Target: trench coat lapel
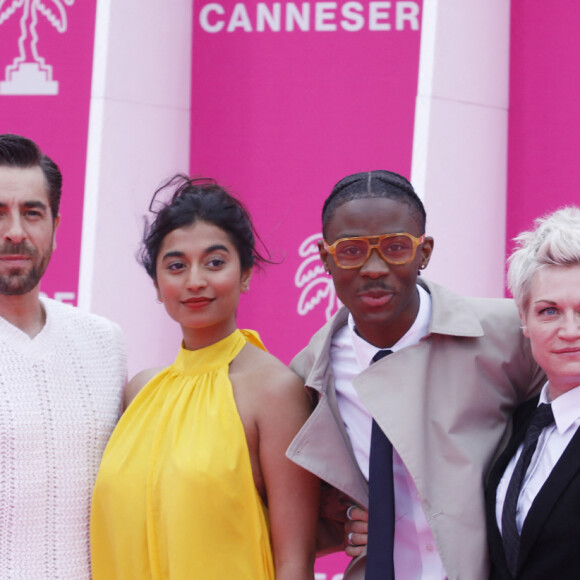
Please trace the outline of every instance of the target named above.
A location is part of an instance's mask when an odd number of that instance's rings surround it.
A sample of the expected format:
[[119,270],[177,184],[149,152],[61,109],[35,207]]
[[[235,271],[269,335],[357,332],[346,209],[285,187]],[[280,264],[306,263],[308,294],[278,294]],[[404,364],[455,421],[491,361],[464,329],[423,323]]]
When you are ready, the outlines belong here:
[[344,493],[361,506],[368,507],[368,484],[359,468],[345,427],[337,406],[335,386],[332,377],[330,354],[330,343],[336,330],[346,324],[348,312],[344,307],[335,316],[326,333],[319,337],[320,355],[304,383],[318,393],[318,403],[311,415],[288,449],[287,454],[292,460]]

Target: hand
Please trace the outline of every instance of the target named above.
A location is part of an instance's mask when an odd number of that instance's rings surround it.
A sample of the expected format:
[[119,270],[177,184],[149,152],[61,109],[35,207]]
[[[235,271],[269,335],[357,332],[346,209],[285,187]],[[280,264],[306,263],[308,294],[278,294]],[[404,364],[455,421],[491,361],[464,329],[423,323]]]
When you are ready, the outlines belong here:
[[332,487],[324,484],[322,487],[320,501],[320,514],[324,519],[331,520],[335,522],[340,522],[340,528],[347,521],[347,517],[346,513],[348,508],[352,505],[352,500],[343,493]]
[[345,532],[347,540],[345,552],[348,556],[353,557],[359,556],[362,553],[368,542],[368,511],[354,504],[347,509],[347,519],[345,525]]
[[346,509],[353,505],[353,500],[323,481],[321,486],[320,509],[317,533],[317,556],[322,556],[345,549],[347,538],[345,532],[345,524],[347,520]]

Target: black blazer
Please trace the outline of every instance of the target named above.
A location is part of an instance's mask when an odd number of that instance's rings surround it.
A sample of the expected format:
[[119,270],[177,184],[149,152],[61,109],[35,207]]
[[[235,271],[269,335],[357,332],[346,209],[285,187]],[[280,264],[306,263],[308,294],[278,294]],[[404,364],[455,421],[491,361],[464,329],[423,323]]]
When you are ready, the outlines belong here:
[[[522,529],[519,559],[515,577],[518,580],[580,580],[580,428],[575,434],[535,499],[526,518]],[[497,487],[507,465],[522,441],[531,416],[538,404],[538,396],[517,408],[513,419],[514,425],[512,439],[491,469],[486,488],[486,513],[491,565],[490,578],[494,580],[506,580],[514,578],[508,570],[501,536],[498,529],[495,513]]]

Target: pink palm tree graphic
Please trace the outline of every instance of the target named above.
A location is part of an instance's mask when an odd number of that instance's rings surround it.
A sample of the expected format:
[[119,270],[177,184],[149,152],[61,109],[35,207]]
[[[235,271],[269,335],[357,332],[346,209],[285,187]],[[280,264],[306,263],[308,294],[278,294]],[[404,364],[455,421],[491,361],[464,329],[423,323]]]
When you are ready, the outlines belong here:
[[318,233],[307,237],[299,246],[298,253],[303,260],[295,272],[294,284],[296,288],[301,289],[297,307],[298,314],[305,317],[321,303],[324,307],[327,321],[337,309],[339,304],[331,277],[325,274],[325,269],[320,259],[317,244],[322,238],[322,234]]

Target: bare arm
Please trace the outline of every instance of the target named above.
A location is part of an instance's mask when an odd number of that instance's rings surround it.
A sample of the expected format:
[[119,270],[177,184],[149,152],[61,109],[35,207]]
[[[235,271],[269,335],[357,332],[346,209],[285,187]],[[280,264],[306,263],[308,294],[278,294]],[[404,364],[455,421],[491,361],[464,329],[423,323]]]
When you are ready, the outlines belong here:
[[320,484],[318,479],[289,460],[285,453],[293,438],[310,414],[311,404],[299,378],[285,369],[281,378],[262,390],[260,405],[262,411],[257,418],[259,437],[259,454],[261,469],[265,485],[270,518],[276,576],[277,580],[314,580],[315,541]]

